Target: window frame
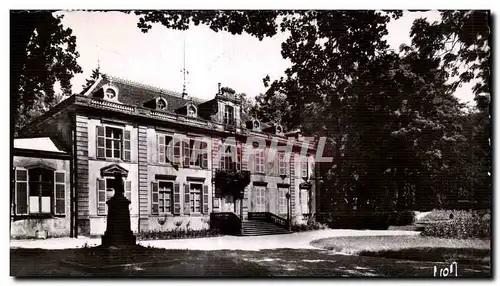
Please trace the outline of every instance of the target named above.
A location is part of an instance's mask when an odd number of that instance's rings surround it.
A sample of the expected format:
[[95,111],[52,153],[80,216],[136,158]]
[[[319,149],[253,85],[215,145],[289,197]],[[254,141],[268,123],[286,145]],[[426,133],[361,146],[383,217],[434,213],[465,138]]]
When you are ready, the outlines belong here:
[[[131,130],[126,128],[125,126],[119,126],[104,124],[100,124],[96,126],[95,157],[96,159],[116,161],[131,162],[132,160],[132,137]],[[115,138],[115,132],[112,131],[119,131],[119,138]],[[99,128],[103,128],[103,133],[101,136],[99,133]],[[107,148],[107,144],[110,140],[111,144],[111,147]],[[100,138],[103,142],[102,145],[99,144]],[[117,147],[115,147],[115,142],[119,142]],[[111,151],[111,156],[108,156],[108,151]],[[109,137],[108,132],[111,129],[112,130]],[[102,150],[102,155],[98,154]],[[119,153],[118,157],[114,155]],[[128,148],[125,146],[128,145]]]
[[224,110],[224,124],[227,125],[236,125],[235,112],[235,107],[231,105],[227,104],[226,103]]
[[[12,214],[16,216],[41,216],[66,217],[67,191],[67,172],[63,170],[57,170],[44,166],[38,166],[34,167],[15,167],[14,172],[14,197],[13,201],[15,205]],[[19,212],[19,206],[20,204],[18,194],[20,185],[25,186],[25,196],[24,208],[25,212]],[[38,174],[43,179],[37,181],[33,180],[35,175],[31,172],[36,172],[38,169],[46,172],[46,177],[51,177],[51,180],[45,180],[42,173]],[[30,197],[38,197],[38,211],[30,211]],[[49,197],[50,203],[48,212],[43,210],[43,203],[41,202],[43,197]],[[38,191],[38,196],[31,196],[32,187],[34,184],[42,186]],[[43,184],[50,185],[50,189],[45,189],[46,194],[50,192],[50,196],[44,196]],[[24,179],[20,178],[17,172],[25,172],[26,175]],[[62,207],[58,212],[58,202],[62,202]],[[62,180],[59,181],[57,177],[62,174]],[[59,188],[63,186],[62,190]],[[62,191],[62,197],[60,192],[60,191]]]
[[[173,200],[174,192],[174,181],[166,180],[157,180],[158,186],[158,215],[162,216],[163,215],[173,215],[174,203],[174,198]],[[164,211],[162,212],[161,213],[160,209],[161,193],[170,195],[170,200],[169,198],[170,203],[168,204],[169,206],[170,211],[168,212],[165,211],[167,205],[165,204],[166,200],[167,199],[163,198],[163,207]],[[160,185],[163,184],[169,184],[171,188],[170,191],[166,191],[161,189]]]
[[289,189],[281,187],[278,187],[278,213],[281,214],[287,214],[287,203],[286,194],[288,193]]
[[285,152],[281,151],[279,152],[278,153],[278,174],[281,176],[286,176],[288,173],[288,168],[286,160],[286,156]]
[[257,148],[255,148],[254,151],[254,155],[255,167],[254,169],[255,173],[264,174],[265,174],[266,170],[265,169],[265,149],[263,150],[261,150]]
[[[202,196],[203,196],[204,185],[200,183],[189,183],[189,193],[190,203],[189,201],[190,207],[190,214],[202,214],[203,212],[203,200]],[[193,189],[193,185],[197,185],[201,188],[197,190]],[[196,209],[197,205],[199,209],[199,211],[196,210]],[[197,200],[196,201],[195,196],[197,196]],[[198,202],[198,205],[195,204]]]

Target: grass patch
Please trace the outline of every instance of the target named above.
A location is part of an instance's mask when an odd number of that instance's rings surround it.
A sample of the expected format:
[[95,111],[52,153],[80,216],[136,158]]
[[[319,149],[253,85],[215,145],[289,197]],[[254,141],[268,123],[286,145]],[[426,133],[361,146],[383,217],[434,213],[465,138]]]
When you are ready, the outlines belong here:
[[434,261],[438,262],[449,261],[455,261],[463,263],[478,263],[484,265],[489,265],[490,261],[490,241],[478,239],[450,239],[430,237],[425,237],[416,235],[410,236],[375,236],[353,237],[341,237],[322,239],[311,242],[313,246],[344,253],[366,256],[371,256],[422,261]]

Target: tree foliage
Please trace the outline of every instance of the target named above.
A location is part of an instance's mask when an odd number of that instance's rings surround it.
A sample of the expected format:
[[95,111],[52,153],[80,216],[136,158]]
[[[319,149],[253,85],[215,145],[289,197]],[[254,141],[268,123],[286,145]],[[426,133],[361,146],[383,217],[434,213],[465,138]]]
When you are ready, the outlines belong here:
[[[155,22],[174,29],[188,29],[190,24],[205,24],[215,31],[227,31],[234,34],[247,33],[260,39],[275,35],[278,31],[287,32],[288,37],[282,44],[282,57],[292,62],[284,77],[273,81],[267,76],[263,82],[268,88],[267,94],[258,96],[252,112],[265,120],[282,122],[290,128],[300,126],[305,132],[327,137],[327,152],[333,155],[333,163],[321,166],[320,171],[324,180],[321,204],[323,210],[345,207],[353,209],[454,207],[458,200],[490,196],[491,178],[487,174],[492,169],[489,142],[491,126],[489,112],[490,81],[489,13],[481,11],[441,11],[442,20],[430,23],[425,19],[417,19],[412,26],[410,34],[412,40],[409,46],[403,45],[399,53],[391,52],[384,38],[387,34],[387,22],[402,16],[401,11],[258,11],[137,11],[139,28],[146,33]],[[477,109],[468,113],[453,95],[460,83],[477,80],[472,91],[475,95]]]
[[[62,16],[55,15],[50,11],[11,11],[11,90],[13,127],[16,132],[32,119],[56,104],[62,97],[71,93],[71,80],[73,75],[82,71],[76,60],[79,56],[76,47],[76,37],[72,35],[72,29],[63,27],[61,22]],[[55,93],[54,86],[56,82],[60,84],[63,94],[58,96]]]

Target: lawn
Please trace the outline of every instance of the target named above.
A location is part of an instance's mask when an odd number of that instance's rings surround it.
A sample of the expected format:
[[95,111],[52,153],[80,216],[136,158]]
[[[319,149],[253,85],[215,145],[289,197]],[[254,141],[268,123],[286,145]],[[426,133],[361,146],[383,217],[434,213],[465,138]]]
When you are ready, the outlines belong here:
[[[11,249],[11,275],[18,277],[37,277],[44,276],[55,277],[81,276],[171,277],[267,277],[271,276],[284,277],[427,277],[433,277],[434,266],[446,267],[445,263],[438,262],[416,261],[352,255],[340,255],[327,250],[317,249],[280,249],[256,251],[240,251],[228,250],[206,251],[174,250],[158,249],[149,248],[143,258],[136,256],[136,260],[150,260],[158,263],[143,265],[130,265],[117,269],[107,269],[102,272],[96,272],[61,263],[64,260],[73,260],[85,254],[89,249],[44,250],[40,249]],[[489,266],[459,264],[459,277],[492,277]]]
[[422,261],[451,262],[455,261],[459,263],[484,265],[489,267],[490,263],[490,241],[478,239],[451,239],[428,237],[415,235],[411,236],[381,236],[359,237],[339,237],[322,239],[311,242],[313,246],[342,253],[366,256]]

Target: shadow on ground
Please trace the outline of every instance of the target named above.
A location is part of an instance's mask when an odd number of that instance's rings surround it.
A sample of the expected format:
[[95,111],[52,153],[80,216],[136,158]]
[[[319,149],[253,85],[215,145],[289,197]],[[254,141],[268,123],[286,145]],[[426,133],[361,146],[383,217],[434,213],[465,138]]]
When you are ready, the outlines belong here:
[[[102,273],[97,273],[76,267],[67,266],[60,262],[64,260],[78,259],[86,249],[60,250],[25,249],[11,249],[11,275],[18,277],[50,277],[87,276],[154,277],[257,277],[280,276],[311,277],[433,277],[433,266],[446,267],[446,263],[383,258],[377,257],[346,255],[336,254],[326,250],[304,249],[282,249],[255,251],[236,251],[232,250],[202,251],[155,249],[155,257],[151,258],[151,253],[136,259],[145,261],[149,259],[154,259],[165,262],[152,265],[130,265],[119,270],[114,270]],[[477,264],[458,264],[459,277],[491,277],[490,266]]]

